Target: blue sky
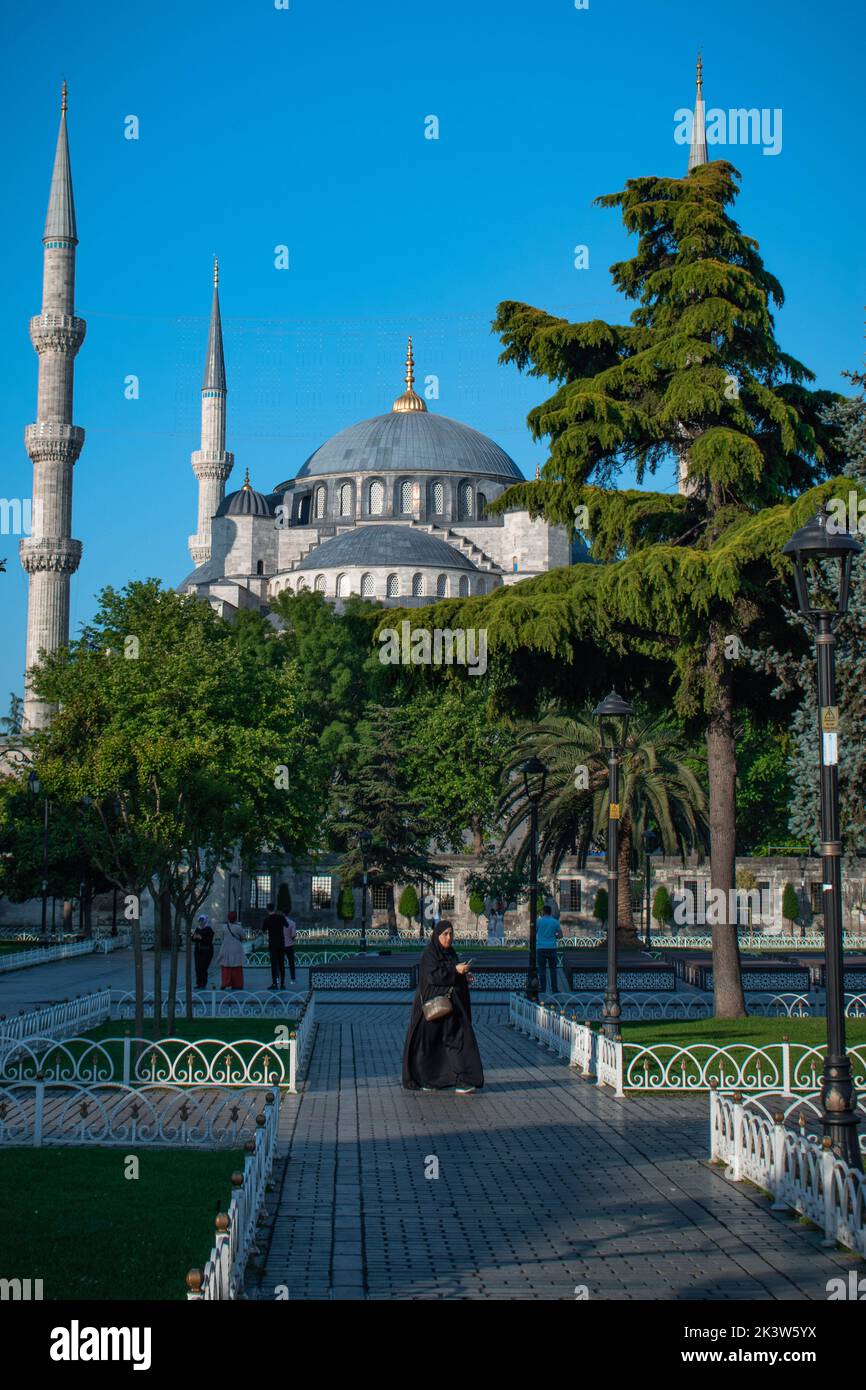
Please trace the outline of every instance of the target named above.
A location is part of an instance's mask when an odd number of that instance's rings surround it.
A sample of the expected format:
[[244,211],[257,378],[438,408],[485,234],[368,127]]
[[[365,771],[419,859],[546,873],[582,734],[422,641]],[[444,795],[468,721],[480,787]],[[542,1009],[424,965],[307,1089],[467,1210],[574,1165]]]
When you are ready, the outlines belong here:
[[[0,105],[4,215],[0,229],[0,497],[29,497],[32,475],[21,432],[35,418],[37,362],[27,336],[28,318],[40,310],[42,229],[57,127],[60,79],[69,82],[69,125],[79,233],[77,309],[89,326],[76,366],[75,419],[87,432],[75,479],[73,534],[84,542],[84,559],[72,583],[72,631],[91,615],[98,588],[153,574],[175,584],[191,569],[185,542],[196,521],[196,490],[188,456],[198,445],[199,399],[214,251],[219,253],[229,395],[228,447],[237,455],[230,487],[240,486],[245,466],[263,491],[293,472],[322,440],[349,423],[386,410],[400,389],[406,333],[414,334],[418,376],[439,376],[438,410],[492,435],[530,475],[545,453],[530,441],[524,419],[543,387],[499,365],[489,323],[501,298],[522,299],[571,318],[624,318],[628,309],[612,291],[607,267],[630,250],[615,213],[594,209],[591,200],[636,175],[683,171],[687,152],[674,143],[674,111],[693,102],[695,54],[702,47],[707,107],[782,110],[782,152],[766,157],[758,146],[710,149],[741,168],[744,188],[735,213],[787,290],[778,325],[781,344],[815,369],[820,385],[841,388],[840,371],[862,363],[864,285],[861,60],[865,32],[862,6],[831,0],[819,10],[802,0],[729,0],[723,8],[644,0],[531,0],[438,0],[290,0],[286,11],[269,0],[150,0],[146,6],[43,0],[36,6],[5,7]],[[0,705],[21,686],[27,588],[15,537],[0,535]],[[575,245],[589,245],[589,270],[573,268]],[[277,245],[288,245],[290,269],[274,269]],[[139,377],[140,399],[125,400],[124,380]],[[123,138],[128,115],[139,117],[139,140]],[[425,117],[439,118],[439,140],[425,139]]]

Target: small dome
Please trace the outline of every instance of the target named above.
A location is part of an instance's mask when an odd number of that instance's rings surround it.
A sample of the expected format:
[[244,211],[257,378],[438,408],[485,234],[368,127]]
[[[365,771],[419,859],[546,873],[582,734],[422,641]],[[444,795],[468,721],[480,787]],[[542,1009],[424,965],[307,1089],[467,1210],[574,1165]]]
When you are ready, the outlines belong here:
[[226,496],[216,512],[216,517],[233,516],[270,516],[274,513],[267,497],[251,487],[247,470],[243,486],[238,490]]
[[306,570],[375,566],[424,566],[436,568],[457,568],[472,571],[477,568],[469,558],[444,540],[407,525],[374,524],[358,527],[323,542],[301,560],[295,569]]

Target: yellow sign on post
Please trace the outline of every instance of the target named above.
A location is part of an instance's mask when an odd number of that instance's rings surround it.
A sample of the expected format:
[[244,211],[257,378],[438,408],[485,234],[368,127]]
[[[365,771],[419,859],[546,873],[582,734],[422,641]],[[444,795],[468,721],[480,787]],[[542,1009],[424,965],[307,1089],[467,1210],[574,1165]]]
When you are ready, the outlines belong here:
[[614,820],[620,820],[620,805],[617,803],[611,803],[609,810],[609,819]]
[[821,728],[824,733],[834,733],[838,732],[839,726],[839,710],[838,706],[826,706],[821,708]]

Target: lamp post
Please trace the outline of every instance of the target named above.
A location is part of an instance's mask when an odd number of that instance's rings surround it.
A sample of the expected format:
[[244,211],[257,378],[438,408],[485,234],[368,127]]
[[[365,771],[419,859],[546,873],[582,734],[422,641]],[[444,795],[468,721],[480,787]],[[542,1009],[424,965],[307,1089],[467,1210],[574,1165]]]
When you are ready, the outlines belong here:
[[539,994],[539,983],[537,965],[537,909],[538,887],[538,809],[544,793],[548,769],[538,758],[533,756],[523,764],[524,792],[530,806],[530,918],[529,959],[525,997],[536,1002]]
[[811,625],[816,635],[820,768],[822,886],[824,898],[824,921],[827,1012],[827,1044],[821,1088],[822,1126],[834,1153],[855,1169],[861,1169],[856,1099],[845,1037],[843,957],[841,845],[839,823],[838,756],[838,712],[835,683],[835,627],[847,611],[852,561],[864,548],[849,532],[830,529],[828,513],[824,510],[795,532],[782,551],[793,559],[796,595],[800,613]]
[[[43,834],[42,874],[41,887],[41,937],[45,938],[47,931],[48,861],[49,803],[47,795],[44,801]],[[31,771],[28,778],[29,792],[37,799],[41,792],[41,785],[39,777],[35,771]]]
[[603,1029],[606,1036],[617,1041],[621,1036],[620,1029],[621,1011],[617,977],[618,863],[620,808],[618,800],[618,783],[619,761],[625,749],[632,707],[613,690],[594,710],[594,715],[598,720],[602,746],[608,755],[609,806],[607,848],[608,911],[607,920],[607,982],[603,1010]]
[[[87,904],[89,897],[89,874],[85,866],[84,876],[80,885],[79,904],[79,935],[88,935],[93,933],[87,931]],[[83,822],[86,818],[92,803],[90,796],[85,795],[78,804],[82,815]],[[86,854],[86,848],[83,837],[79,837],[83,853]]]
[[648,951],[651,947],[651,892],[652,874],[651,855],[658,846],[658,837],[653,829],[646,829],[643,833],[643,840],[645,867],[645,908],[646,912],[645,943]]
[[359,834],[359,844],[363,869],[362,890],[362,903],[360,951],[365,952],[367,948],[366,931],[366,920],[368,885],[369,853],[373,837],[371,832],[366,829]]

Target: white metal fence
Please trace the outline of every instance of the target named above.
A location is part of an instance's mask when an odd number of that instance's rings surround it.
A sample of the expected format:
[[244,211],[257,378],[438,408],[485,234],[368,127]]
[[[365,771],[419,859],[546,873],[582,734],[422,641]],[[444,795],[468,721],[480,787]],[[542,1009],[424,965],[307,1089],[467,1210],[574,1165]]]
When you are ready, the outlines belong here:
[[288,1086],[295,1047],[286,1030],[286,1039],[275,1038],[272,1042],[242,1038],[231,1042],[206,1038],[191,1041],[176,1037],[153,1041],[128,1034],[97,1040],[79,1037],[56,1040],[48,1038],[32,1038],[12,1044],[0,1059],[0,1081],[32,1082],[41,1077],[48,1083],[74,1083],[93,1086],[99,1085],[245,1088],[250,1087]]
[[740,1100],[711,1091],[710,1102],[711,1160],[726,1163],[726,1176],[733,1181],[749,1180],[772,1194],[774,1210],[794,1209],[823,1229],[823,1244],[830,1247],[838,1242],[866,1258],[866,1177],[837,1158],[825,1142],[821,1146],[786,1127],[781,1111],[775,1121],[747,1107]]
[[293,1093],[297,1092],[299,1079],[305,1071],[311,1050],[315,1027],[315,993],[311,991],[302,1007],[296,1031],[290,1040],[289,1071],[288,1090]]
[[254,1140],[249,1146],[241,1180],[232,1197],[228,1212],[217,1215],[215,1243],[203,1270],[191,1269],[186,1277],[188,1300],[234,1300],[241,1291],[246,1263],[255,1246],[258,1218],[273,1169],[279,1122],[279,1094],[275,1092],[269,1097],[270,1103],[258,1120]]
[[[215,989],[192,992],[193,1018],[265,1018],[284,1019],[300,1011],[310,997],[310,992],[233,991],[227,993]],[[112,1017],[119,1019],[133,1019],[135,1014],[135,996],[133,991],[112,991]],[[154,1006],[153,993],[148,991],[144,996],[144,1017],[153,1018]],[[180,995],[175,998],[175,1018],[184,1018],[186,1009],[185,995]],[[169,999],[162,997],[161,1017],[168,1017]]]
[[10,1019],[0,1019],[0,1056],[4,1053],[10,1044],[35,1038],[52,1039],[66,1037],[96,1026],[107,1020],[110,1015],[110,991],[105,989],[39,1009],[22,1013]]

